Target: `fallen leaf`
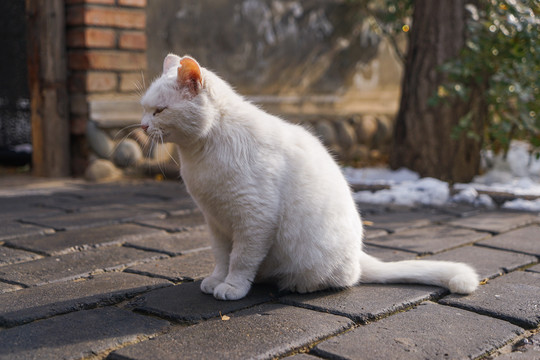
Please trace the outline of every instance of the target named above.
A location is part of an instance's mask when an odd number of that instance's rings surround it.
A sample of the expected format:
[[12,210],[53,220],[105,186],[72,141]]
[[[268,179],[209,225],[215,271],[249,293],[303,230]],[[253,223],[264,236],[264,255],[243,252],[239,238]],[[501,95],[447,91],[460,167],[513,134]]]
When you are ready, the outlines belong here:
[[230,317],[226,315],[222,315],[222,314],[220,311],[219,314],[221,318],[222,321],[226,321],[230,320]]

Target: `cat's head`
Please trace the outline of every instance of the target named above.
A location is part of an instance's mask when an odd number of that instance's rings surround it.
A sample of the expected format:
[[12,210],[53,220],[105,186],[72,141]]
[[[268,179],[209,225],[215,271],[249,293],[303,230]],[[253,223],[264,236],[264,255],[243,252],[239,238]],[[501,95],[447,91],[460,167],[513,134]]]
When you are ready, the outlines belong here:
[[207,71],[198,64],[196,60],[188,56],[180,57],[171,53],[164,58],[162,75],[153,82],[141,99],[144,112],[140,126],[152,137],[164,141],[175,142],[180,145],[188,143],[203,137],[209,132],[217,112],[213,104],[208,90],[206,78]]

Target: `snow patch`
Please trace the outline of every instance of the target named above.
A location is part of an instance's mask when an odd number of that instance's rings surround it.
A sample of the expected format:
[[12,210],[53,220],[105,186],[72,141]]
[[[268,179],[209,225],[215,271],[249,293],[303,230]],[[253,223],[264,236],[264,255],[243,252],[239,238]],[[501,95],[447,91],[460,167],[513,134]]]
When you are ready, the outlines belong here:
[[[483,175],[475,177],[470,184],[455,184],[453,189],[460,191],[451,197],[448,183],[432,178],[421,178],[417,173],[407,169],[400,169],[395,171],[385,168],[366,168],[362,169],[344,168],[343,173],[350,184],[379,185],[387,185],[391,188],[373,192],[369,191],[360,191],[353,194],[355,201],[379,204],[393,204],[410,206],[419,204],[440,206],[449,203],[463,203],[481,207],[492,208],[496,206],[492,198],[485,194],[480,194],[479,191],[484,191],[506,193],[518,196],[540,196],[540,161],[530,150],[530,146],[526,143],[518,141],[513,141],[506,157],[488,151],[483,154],[483,163],[490,169]],[[533,200],[515,199],[504,203],[502,207],[508,209],[540,212],[540,199]]]

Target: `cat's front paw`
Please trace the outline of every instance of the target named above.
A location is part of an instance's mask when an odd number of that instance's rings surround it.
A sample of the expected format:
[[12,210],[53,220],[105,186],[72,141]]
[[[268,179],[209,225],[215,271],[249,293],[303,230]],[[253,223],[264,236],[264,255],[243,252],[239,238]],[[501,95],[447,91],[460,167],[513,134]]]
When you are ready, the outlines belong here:
[[225,282],[218,285],[215,289],[213,293],[214,297],[219,300],[237,300],[242,298],[246,296],[250,289],[250,284],[236,286]]
[[223,280],[218,279],[210,276],[210,277],[205,278],[202,282],[200,288],[203,293],[212,295],[213,294],[215,289],[218,285],[223,283]]

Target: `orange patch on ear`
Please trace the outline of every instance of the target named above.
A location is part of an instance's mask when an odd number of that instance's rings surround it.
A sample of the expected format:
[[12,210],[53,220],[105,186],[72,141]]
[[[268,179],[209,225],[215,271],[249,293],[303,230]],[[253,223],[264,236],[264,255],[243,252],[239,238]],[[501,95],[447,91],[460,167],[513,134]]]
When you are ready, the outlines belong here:
[[200,88],[202,85],[202,80],[200,68],[196,61],[190,58],[185,57],[180,62],[181,65],[178,69],[177,80],[181,86],[187,86],[191,92],[195,95],[199,92]]

